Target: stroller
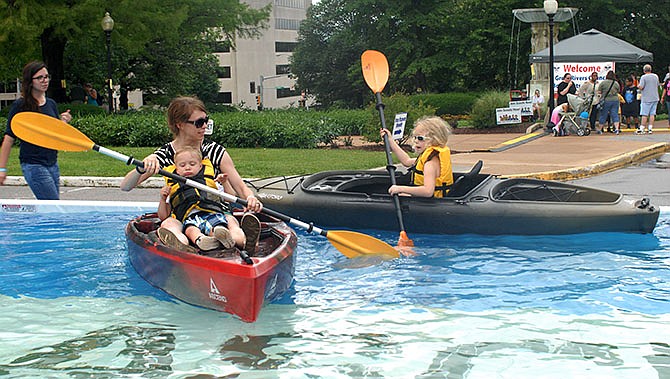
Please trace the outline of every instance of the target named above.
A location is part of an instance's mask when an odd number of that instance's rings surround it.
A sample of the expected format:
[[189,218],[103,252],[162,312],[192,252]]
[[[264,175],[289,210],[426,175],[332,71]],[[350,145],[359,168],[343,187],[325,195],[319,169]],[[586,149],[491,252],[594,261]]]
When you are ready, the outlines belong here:
[[584,99],[576,95],[569,94],[567,95],[569,107],[574,111],[572,112],[565,113],[561,121],[567,132],[571,134],[576,134],[579,136],[588,136],[591,132],[589,121],[589,112],[591,108],[591,100]]

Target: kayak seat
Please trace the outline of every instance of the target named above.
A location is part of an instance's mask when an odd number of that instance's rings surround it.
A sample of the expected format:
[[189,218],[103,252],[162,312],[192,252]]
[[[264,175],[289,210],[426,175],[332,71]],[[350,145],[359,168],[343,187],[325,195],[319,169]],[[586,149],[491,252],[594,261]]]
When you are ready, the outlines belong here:
[[468,193],[478,182],[476,179],[483,166],[483,161],[479,160],[472,168],[469,172],[463,174],[457,178],[452,185],[446,197],[461,197]]

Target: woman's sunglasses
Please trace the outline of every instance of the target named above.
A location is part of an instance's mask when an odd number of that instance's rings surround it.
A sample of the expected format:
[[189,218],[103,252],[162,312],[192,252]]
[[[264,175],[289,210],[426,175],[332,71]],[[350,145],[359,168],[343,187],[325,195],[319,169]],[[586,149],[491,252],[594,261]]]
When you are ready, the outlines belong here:
[[208,122],[210,117],[206,116],[201,118],[191,121],[193,120],[186,120],[185,122],[193,125],[197,128],[203,128]]

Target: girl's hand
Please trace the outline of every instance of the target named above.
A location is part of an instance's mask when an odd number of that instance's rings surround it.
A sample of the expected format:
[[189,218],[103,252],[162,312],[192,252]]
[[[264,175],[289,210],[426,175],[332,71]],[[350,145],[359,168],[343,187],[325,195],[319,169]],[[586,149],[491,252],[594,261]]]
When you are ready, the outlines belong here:
[[262,211],[263,208],[263,204],[253,195],[249,195],[246,200],[247,202],[246,209],[257,213]]

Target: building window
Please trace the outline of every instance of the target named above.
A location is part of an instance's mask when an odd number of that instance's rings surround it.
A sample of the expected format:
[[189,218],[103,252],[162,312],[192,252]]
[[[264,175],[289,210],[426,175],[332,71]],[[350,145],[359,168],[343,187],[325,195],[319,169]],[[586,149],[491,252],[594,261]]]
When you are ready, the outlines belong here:
[[250,93],[256,93],[256,85],[254,81],[250,82]]
[[231,78],[231,67],[229,66],[219,66],[221,67],[217,67],[216,72],[217,70],[217,77],[220,78]]
[[275,52],[293,52],[294,50],[297,46],[297,42],[275,42]]
[[282,65],[276,65],[276,73],[277,75],[290,74],[291,72],[291,66],[288,64]]
[[215,103],[232,104],[232,93],[230,92],[219,92],[216,97],[215,99]]
[[229,53],[230,51],[230,42],[228,41],[216,41],[212,43],[212,48],[214,53]]
[[275,0],[275,5],[281,7],[293,8],[300,9],[307,9],[309,2],[310,4],[309,0]]
[[276,91],[276,95],[278,99],[281,98],[291,97],[300,96],[300,92],[294,88],[293,89],[288,87],[277,87]]
[[300,25],[301,21],[296,19],[275,18],[275,29],[280,30],[295,30],[295,31],[299,30]]

